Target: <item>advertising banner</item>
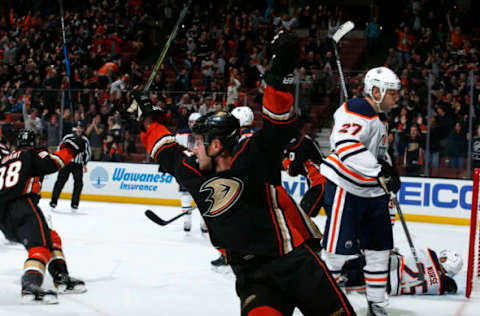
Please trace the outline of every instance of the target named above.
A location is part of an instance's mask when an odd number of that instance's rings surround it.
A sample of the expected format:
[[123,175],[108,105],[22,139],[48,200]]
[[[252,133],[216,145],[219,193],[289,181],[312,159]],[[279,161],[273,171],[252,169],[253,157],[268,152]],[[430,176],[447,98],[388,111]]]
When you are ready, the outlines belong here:
[[[157,165],[151,164],[111,163],[104,162],[90,162],[83,178],[84,185],[81,199],[88,200],[169,205],[180,205],[180,195],[178,191],[178,184],[172,175],[159,173]],[[402,177],[402,187],[397,196],[403,212],[414,220],[459,224],[467,224],[470,216],[472,189],[472,180],[464,180]],[[283,172],[282,177],[283,185],[287,191],[298,203],[309,188],[304,176],[292,177]],[[46,176],[43,185],[43,196],[50,197],[53,189],[57,174]],[[62,198],[70,198],[73,187],[73,179],[69,178],[62,192]]]

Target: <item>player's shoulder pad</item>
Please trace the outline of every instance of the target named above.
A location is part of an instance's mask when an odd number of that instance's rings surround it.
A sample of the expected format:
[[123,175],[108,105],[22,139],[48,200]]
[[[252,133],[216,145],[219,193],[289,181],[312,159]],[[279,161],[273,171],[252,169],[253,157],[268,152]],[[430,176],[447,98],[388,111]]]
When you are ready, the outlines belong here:
[[365,99],[361,98],[355,98],[348,100],[344,106],[345,106],[345,111],[350,114],[356,115],[367,119],[372,119],[378,117],[378,115],[371,105]]

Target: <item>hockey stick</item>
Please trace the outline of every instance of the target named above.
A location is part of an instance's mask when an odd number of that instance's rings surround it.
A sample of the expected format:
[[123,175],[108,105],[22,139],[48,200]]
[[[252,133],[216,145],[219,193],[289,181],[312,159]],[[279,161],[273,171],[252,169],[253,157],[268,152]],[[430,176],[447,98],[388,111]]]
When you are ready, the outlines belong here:
[[348,94],[344,75],[341,64],[340,57],[337,46],[338,46],[339,41],[349,32],[353,29],[355,25],[352,21],[348,21],[341,25],[332,37],[335,56],[338,69],[339,72],[340,82],[344,96],[346,102],[347,98],[348,100]]
[[155,223],[161,226],[163,226],[167,225],[172,222],[185,215],[189,213],[187,212],[183,212],[168,220],[164,220],[157,215],[152,211],[150,210],[146,210],[145,212],[145,216]]
[[[162,51],[156,62],[147,82],[144,87],[143,91],[144,93],[148,91],[164,59],[169,48],[171,43],[176,36],[179,26],[184,19],[192,0],[189,0],[186,5],[182,10],[166,43],[164,46]],[[141,112],[135,99],[131,104],[127,110],[128,113],[132,113],[138,110],[138,116],[141,117]]]
[[385,180],[386,179],[382,176],[377,179],[385,192],[390,195],[391,198],[399,215],[401,223],[407,239],[408,243],[418,269],[419,276],[418,277],[418,281],[409,285],[412,287],[419,285],[424,282],[424,274],[423,267],[418,258],[415,247],[414,247],[412,239],[407,226],[406,221],[395,193],[389,191],[386,184]]
[[176,36],[179,26],[182,22],[183,21],[185,16],[192,1],[193,0],[189,0],[186,5],[182,10],[172,31],[156,63],[144,88],[144,92],[148,91],[164,59],[169,48],[171,43]]

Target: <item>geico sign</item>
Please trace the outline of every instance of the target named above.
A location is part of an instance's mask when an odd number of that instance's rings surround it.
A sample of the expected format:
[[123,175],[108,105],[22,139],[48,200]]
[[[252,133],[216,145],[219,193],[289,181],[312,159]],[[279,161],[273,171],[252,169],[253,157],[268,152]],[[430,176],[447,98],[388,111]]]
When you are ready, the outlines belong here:
[[466,210],[471,210],[472,185],[465,181],[465,184],[455,183],[430,183],[424,182],[402,181],[402,185],[401,189],[398,193],[398,197],[400,205],[407,205],[427,207],[432,206],[443,208],[454,208],[459,207]]

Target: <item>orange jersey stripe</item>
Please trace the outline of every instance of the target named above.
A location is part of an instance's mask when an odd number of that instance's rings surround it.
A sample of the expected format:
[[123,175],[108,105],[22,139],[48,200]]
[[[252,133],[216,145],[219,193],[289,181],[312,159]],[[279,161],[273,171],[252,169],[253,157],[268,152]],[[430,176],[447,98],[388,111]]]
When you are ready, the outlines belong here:
[[365,277],[365,281],[374,282],[385,282],[387,281],[387,277],[379,278],[371,278]]
[[203,175],[199,172],[201,171],[199,171],[186,163],[184,159],[182,163],[184,164],[182,165],[184,165],[188,168],[192,170],[194,172],[200,176],[201,176]]
[[337,151],[337,154],[341,154],[341,153],[350,149],[357,148],[355,147],[360,147],[363,145],[360,143],[354,143],[356,144],[349,145],[342,148]]
[[310,253],[314,257],[316,261],[321,267],[324,271],[328,279],[338,296],[344,308],[344,309],[348,316],[352,315],[341,293],[340,292],[336,283],[332,278],[330,273],[323,262],[315,253],[309,246],[305,245],[305,246]]
[[43,227],[41,218],[36,209],[33,203],[30,198],[27,198],[27,200],[31,206],[34,213],[38,221],[40,228],[41,235],[43,244],[43,246],[47,247],[47,244],[44,229]]
[[373,182],[378,181],[374,178],[367,178],[360,175],[348,169],[339,161],[335,158],[330,155],[330,156],[327,157],[327,159],[333,162],[341,169],[345,172],[354,177],[360,180],[364,181]]
[[[332,239],[336,238],[335,237],[336,229],[338,221],[338,215],[342,197],[343,193],[343,188],[338,188],[340,189],[337,201],[337,204],[335,209],[334,220],[333,228],[331,233]],[[331,254],[333,251],[333,244],[334,244],[333,240],[332,240],[330,244],[329,251]]]
[[230,166],[232,166],[234,162],[237,158],[240,153],[244,150],[247,144],[250,140],[250,138],[247,138],[244,143],[242,147],[234,156],[231,161]]

